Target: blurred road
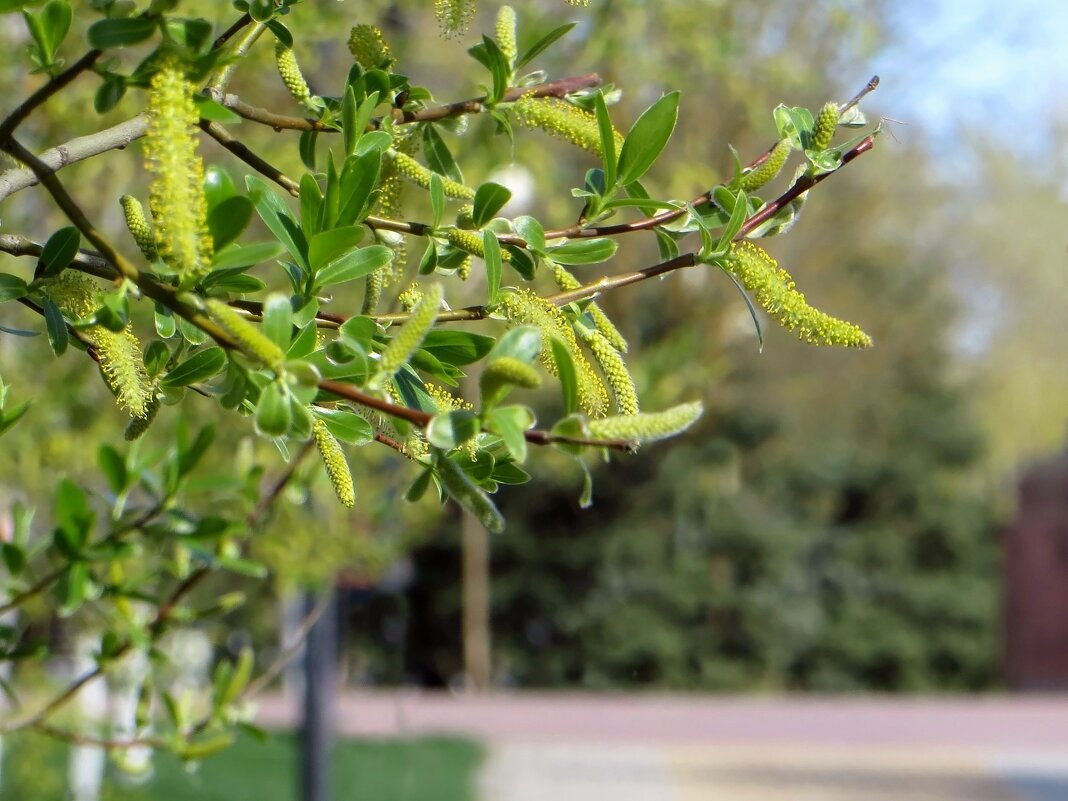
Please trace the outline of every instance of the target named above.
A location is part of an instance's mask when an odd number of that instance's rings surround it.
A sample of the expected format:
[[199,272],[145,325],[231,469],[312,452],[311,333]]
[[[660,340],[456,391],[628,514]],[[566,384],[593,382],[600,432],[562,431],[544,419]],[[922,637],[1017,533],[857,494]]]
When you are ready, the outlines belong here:
[[[432,733],[455,733],[477,738],[489,747],[480,787],[484,801],[788,801],[1068,801],[1068,695],[932,699],[858,698],[746,698],[682,696],[531,694],[476,696],[402,692],[345,694],[336,707],[340,731],[353,735],[399,736]],[[296,707],[279,696],[262,700],[259,721],[274,728],[296,724]]]

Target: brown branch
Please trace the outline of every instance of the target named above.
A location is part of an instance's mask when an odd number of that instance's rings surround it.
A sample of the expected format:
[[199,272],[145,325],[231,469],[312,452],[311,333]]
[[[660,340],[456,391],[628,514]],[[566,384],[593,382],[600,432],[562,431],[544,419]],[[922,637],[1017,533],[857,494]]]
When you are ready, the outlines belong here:
[[299,183],[289,178],[285,174],[252,151],[249,147],[232,135],[218,123],[203,119],[199,123],[202,130],[209,134],[212,138],[238,158],[254,169],[281,186],[293,197],[299,197]]
[[0,123],[0,141],[9,139],[20,124],[37,108],[55,94],[63,89],[83,72],[91,68],[96,61],[103,53],[99,50],[90,50],[68,68],[51,79],[32,94]]
[[[282,115],[248,104],[234,94],[226,94],[210,87],[206,92],[209,97],[244,118],[270,127],[277,131],[287,130],[314,131],[335,133],[339,129],[315,119]],[[509,89],[505,94],[501,102],[513,102],[525,95],[540,97],[564,97],[579,90],[598,86],[602,82],[599,75],[593,73],[585,75],[566,78],[529,87]],[[467,114],[475,114],[487,111],[485,95],[432,108],[399,114],[394,122],[401,124],[438,121]],[[370,121],[368,130],[378,129],[383,122],[381,118]]]

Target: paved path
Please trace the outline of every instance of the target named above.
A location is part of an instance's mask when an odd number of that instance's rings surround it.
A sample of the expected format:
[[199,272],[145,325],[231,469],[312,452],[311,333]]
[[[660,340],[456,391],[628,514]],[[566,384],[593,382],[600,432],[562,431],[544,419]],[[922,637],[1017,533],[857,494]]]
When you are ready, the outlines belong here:
[[[481,781],[482,798],[493,801],[801,801],[1068,801],[1068,696],[983,697],[978,699],[724,698],[664,696],[502,694],[481,697],[402,692],[346,695],[338,701],[338,726],[346,734],[390,736],[443,732],[473,736],[490,746]],[[280,698],[267,698],[262,704],[260,721],[269,726],[289,726],[295,722],[295,707]]]

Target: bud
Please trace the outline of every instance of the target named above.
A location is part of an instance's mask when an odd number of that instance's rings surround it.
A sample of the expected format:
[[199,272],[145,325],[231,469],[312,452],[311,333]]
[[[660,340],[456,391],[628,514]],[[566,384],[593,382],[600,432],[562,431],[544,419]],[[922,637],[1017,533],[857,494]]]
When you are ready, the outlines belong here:
[[791,145],[787,139],[782,139],[774,146],[765,159],[760,165],[741,176],[739,187],[747,192],[752,192],[762,187],[771,181],[778,175],[791,151]]
[[311,93],[298,64],[294,51],[280,41],[276,41],[275,48],[276,65],[280,76],[284,84],[294,99],[303,104],[309,100]]
[[815,120],[811,144],[813,150],[826,150],[830,145],[837,127],[840,115],[837,103],[829,102],[822,107]]
[[127,227],[146,260],[152,262],[156,257],[156,249],[152,231],[140,202],[131,195],[123,195],[120,199]]
[[350,471],[342,449],[338,441],[329,430],[325,422],[319,418],[315,418],[313,425],[313,436],[327,472],[338,498],[343,505],[349,508],[353,507],[355,503],[354,487]]
[[756,301],[788,330],[797,332],[799,338],[811,343],[860,348],[869,348],[873,341],[856,325],[835,318],[808,305],[803,294],[796,290],[793,280],[765,251],[748,241],[732,244],[725,267],[739,278],[744,287],[754,294]]
[[500,8],[496,20],[496,41],[506,60],[510,66],[514,64],[517,56],[516,27],[516,15],[514,9],[506,5]]

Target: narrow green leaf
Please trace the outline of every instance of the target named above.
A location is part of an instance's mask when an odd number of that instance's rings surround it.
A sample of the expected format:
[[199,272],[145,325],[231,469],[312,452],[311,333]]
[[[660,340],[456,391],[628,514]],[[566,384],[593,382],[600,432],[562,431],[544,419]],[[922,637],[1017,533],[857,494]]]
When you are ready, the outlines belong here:
[[645,111],[633,125],[627,135],[620,153],[618,168],[619,183],[626,185],[641,178],[657,159],[670,139],[678,118],[679,92],[674,91],[664,96]]
[[511,192],[504,186],[490,182],[480,185],[474,197],[472,217],[476,228],[481,228],[489,222],[494,216],[511,198]]
[[577,22],[568,22],[550,31],[537,40],[517,59],[514,70],[518,71],[576,26]]
[[617,172],[618,162],[614,129],[602,91],[598,91],[594,97],[595,111],[598,124],[602,153],[602,161],[605,179],[605,185],[609,194],[613,193],[617,185]]
[[308,244],[303,232],[285,203],[269,184],[256,176],[248,175],[245,180],[252,201],[259,215],[267,227],[285,246],[297,264],[306,270],[308,266],[307,256]]
[[444,489],[459,504],[473,515],[492,533],[501,533],[505,526],[504,518],[486,493],[474,484],[461,467],[454,461],[448,458],[440,449],[433,450],[435,471]]
[[530,216],[521,216],[515,219],[515,228],[517,233],[526,241],[528,249],[536,253],[544,253],[546,245],[543,226],[538,220]]
[[374,429],[368,421],[351,411],[319,407],[313,409],[315,416],[323,420],[329,430],[338,440],[355,445],[362,445],[372,441],[374,437]]
[[154,17],[142,17],[138,16],[122,19],[108,19],[99,21],[91,25],[88,30],[89,43],[94,49],[103,50],[135,44],[148,39],[157,29],[158,19]]
[[293,312],[289,297],[280,293],[271,293],[265,300],[263,308],[263,333],[283,350],[288,349],[290,342],[293,325],[292,321]]
[[127,485],[128,477],[125,460],[112,446],[104,444],[98,451],[98,463],[107,481],[112,492],[117,495],[123,491]]
[[362,226],[344,226],[319,233],[312,237],[309,244],[309,262],[313,273],[356,248],[364,237],[366,233]]
[[220,250],[239,236],[247,227],[251,219],[253,208],[252,202],[246,197],[242,195],[234,195],[217,204],[208,214],[208,227],[213,239],[214,249]]
[[488,304],[495,303],[499,294],[503,265],[500,247],[496,235],[489,229],[483,231],[484,255],[483,259],[485,263],[488,289]]
[[529,364],[540,354],[542,346],[541,333],[538,328],[531,326],[520,326],[510,330],[501,337],[493,348],[488,358],[490,360],[502,357],[512,357]]
[[166,387],[180,387],[205,380],[219,373],[226,364],[226,355],[222,348],[216,347],[209,347],[194,354],[179,364],[164,377],[160,384]]
[[564,412],[564,416],[573,414],[578,409],[578,385],[577,372],[569,349],[554,336],[550,341],[550,345],[556,367],[561,388]]
[[342,128],[344,147],[344,156],[354,155],[358,137],[363,132],[356,129],[357,104],[353,89],[350,84],[346,89],[342,104]]
[[552,261],[566,265],[579,265],[599,263],[611,259],[615,254],[618,248],[618,244],[615,240],[608,238],[592,238],[594,239],[574,240],[566,242],[562,245],[550,249],[547,254]]
[[77,228],[70,226],[60,229],[51,235],[43,247],[39,262],[42,277],[50,277],[56,275],[69,266],[77,254],[80,244],[80,234]]
[[68,331],[61,311],[55,303],[49,298],[43,298],[41,302],[46,324],[46,329],[50,345],[55,355],[59,356],[66,350],[68,343]]
[[4,302],[22,297],[26,295],[28,291],[28,286],[24,280],[16,276],[4,273],[0,273],[0,302]]
[[443,184],[441,176],[436,173],[431,173],[429,190],[432,213],[432,227],[437,228],[441,223],[444,216],[445,206],[445,196]]
[[426,434],[428,441],[435,447],[445,450],[450,450],[457,447],[467,441],[478,433],[480,428],[478,416],[474,412],[467,410],[455,410],[433,416],[427,427]]
[[281,254],[284,249],[280,242],[270,241],[238,246],[233,244],[221,250],[215,254],[212,264],[212,273],[204,279],[205,286],[213,283],[211,279],[215,273],[223,271],[245,270],[251,267],[274,259]]
[[445,176],[459,183],[463,183],[463,175],[450,150],[433,124],[426,124],[423,128],[422,138],[423,152],[428,167],[434,172]]
[[421,345],[421,349],[430,353],[442,363],[458,366],[474,363],[489,353],[495,342],[493,337],[457,330],[435,329],[428,332]]
[[372,245],[367,247],[359,248],[348,253],[326,266],[317,273],[316,282],[316,287],[323,287],[348,281],[368,275],[389,264],[394,254],[392,250],[382,245]]

